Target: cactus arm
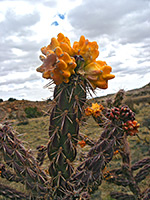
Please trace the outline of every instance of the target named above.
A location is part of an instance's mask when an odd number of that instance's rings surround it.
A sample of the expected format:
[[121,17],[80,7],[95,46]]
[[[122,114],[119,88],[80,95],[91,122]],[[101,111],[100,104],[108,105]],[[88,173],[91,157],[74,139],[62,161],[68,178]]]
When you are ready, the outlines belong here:
[[12,173],[12,171],[6,169],[5,165],[4,164],[0,164],[0,174],[1,178],[6,178],[7,180],[11,182],[11,181],[19,183],[18,182],[24,183],[23,182],[23,181],[21,177],[19,177],[14,173]]
[[132,195],[126,194],[124,193],[112,192],[111,195],[112,198],[118,200],[130,200],[128,199],[132,200],[136,200],[136,198]]
[[0,151],[2,151],[4,160],[9,167],[13,168],[16,174],[16,179],[18,176],[18,179],[22,179],[22,183],[24,183],[29,191],[34,196],[43,196],[48,193],[48,189],[47,186],[49,178],[48,177],[45,173],[45,172],[40,169],[36,161],[30,152],[28,152],[14,134],[13,130],[8,126],[6,125],[1,128],[0,133]]
[[136,182],[137,183],[138,183],[145,179],[150,173],[150,164],[145,165],[139,172],[138,172],[134,178]]
[[102,176],[102,171],[105,167],[111,160],[113,156],[114,148],[116,144],[120,139],[123,135],[123,131],[120,131],[116,126],[115,129],[112,123],[111,125],[107,127],[110,132],[110,127],[114,130],[108,135],[110,136],[104,139],[106,140],[101,141],[100,139],[98,143],[93,146],[89,152],[88,151],[87,157],[79,166],[76,171],[72,176],[70,181],[75,184],[74,189],[76,191],[80,189],[81,189],[82,192],[84,192],[88,191],[88,193],[92,193],[97,189],[99,185],[101,185],[103,174]]
[[0,183],[0,195],[1,195],[7,198],[12,199],[18,200],[22,200],[25,199],[23,200],[28,200],[31,198],[29,196],[22,192],[20,192],[8,186],[4,185]]
[[133,164],[131,168],[132,171],[138,170],[138,169],[143,167],[145,165],[150,164],[150,158],[146,158],[144,159],[139,161]]
[[130,155],[129,144],[127,140],[127,135],[125,134],[123,139],[122,141],[122,145],[123,147],[121,149],[120,154],[122,158],[122,169],[124,176],[128,179],[129,183],[129,187],[132,192],[136,198],[137,199],[141,199],[141,192],[139,187],[136,182],[135,177],[133,175],[131,168],[131,162]]

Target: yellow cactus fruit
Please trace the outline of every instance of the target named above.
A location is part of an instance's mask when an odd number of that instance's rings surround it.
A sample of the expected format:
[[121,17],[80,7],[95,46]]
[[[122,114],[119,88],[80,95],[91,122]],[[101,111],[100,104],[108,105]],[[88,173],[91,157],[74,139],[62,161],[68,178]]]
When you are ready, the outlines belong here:
[[104,108],[101,104],[94,103],[93,102],[91,107],[87,107],[85,110],[86,117],[87,116],[94,115],[92,116],[96,117],[100,116],[102,111]]
[[54,51],[55,53],[58,57],[63,54],[63,52],[61,48],[60,47],[56,47]]
[[54,49],[60,45],[57,39],[53,37],[51,40],[51,42],[49,46],[48,44],[48,49],[52,50],[53,52],[54,50]]
[[86,39],[86,41],[84,36],[81,36],[79,42],[74,42],[73,46],[74,54],[79,55],[81,55],[85,61],[86,63],[87,64],[94,61],[98,56],[99,55],[98,46],[96,42],[88,42],[90,41]]
[[93,110],[91,108],[87,107],[85,110],[85,115],[88,116],[92,115],[93,114]]
[[97,87],[103,89],[107,89],[108,87],[108,80],[113,79],[115,76],[112,74],[110,74],[111,70],[111,67],[106,64],[106,62],[102,61],[96,61],[94,62],[93,62],[85,66],[85,75],[88,80],[89,80],[94,89]]
[[[42,53],[46,56],[47,57],[45,57],[41,55],[40,58],[43,63],[40,67],[37,68],[37,71],[42,73],[43,78],[49,79],[53,79],[55,84],[57,85],[62,83],[63,82],[68,83],[69,81],[69,77],[76,72],[73,70],[75,69],[77,64],[75,63],[75,59],[71,57],[70,56],[68,53],[63,51],[59,45],[59,42],[54,38],[53,37],[49,46],[41,48]],[[59,35],[59,41],[62,37],[63,39],[62,35]]]
[[67,38],[69,37],[65,37],[62,33],[60,33],[57,35],[57,39],[59,43],[64,42],[62,43],[67,43],[71,48],[71,44],[69,39]]
[[[41,51],[45,56],[41,55],[40,60],[44,63],[36,70],[39,72],[43,73],[43,77],[49,79],[47,78],[53,79],[56,84],[59,84],[63,82],[67,83],[69,82],[69,78],[72,74],[76,74],[75,73],[74,69],[76,68],[78,62],[79,67],[76,71],[77,74],[79,74],[88,80],[93,88],[94,89],[97,87],[102,89],[106,89],[108,86],[108,80],[109,80],[115,77],[114,75],[110,74],[111,70],[111,67],[107,65],[105,61],[95,61],[99,54],[97,41],[91,42],[82,35],[79,40],[79,42],[75,41],[72,48],[71,45],[70,40],[61,33],[60,32],[57,36],[57,40],[54,36],[51,40],[51,42],[47,47],[43,47],[42,46]],[[84,61],[81,66],[79,63],[76,59],[79,55],[80,56],[82,57]]]

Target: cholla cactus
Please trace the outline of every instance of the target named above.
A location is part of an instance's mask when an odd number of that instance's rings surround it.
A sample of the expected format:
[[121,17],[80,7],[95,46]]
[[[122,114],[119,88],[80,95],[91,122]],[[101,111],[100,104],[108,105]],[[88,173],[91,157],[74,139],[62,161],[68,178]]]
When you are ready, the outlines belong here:
[[[124,106],[114,107],[110,108],[112,109],[106,109],[105,113],[101,113],[101,118],[96,119],[93,117],[97,123],[101,122],[101,121],[103,114],[106,118],[105,119],[106,124],[105,131],[102,133],[100,138],[98,142],[100,144],[104,142],[104,140],[106,141],[110,141],[107,139],[111,138],[112,142],[114,139],[115,144],[111,150],[111,152],[115,152],[113,154],[120,153],[122,160],[122,167],[119,169],[115,169],[110,171],[104,172],[103,176],[104,178],[107,182],[126,187],[128,186],[131,191],[134,194],[132,194],[113,192],[110,194],[112,198],[121,200],[122,199],[126,200],[127,199],[142,200],[140,199],[146,200],[150,199],[150,195],[149,188],[142,192],[139,187],[138,184],[147,177],[150,173],[150,168],[149,161],[150,163],[150,158],[147,158],[140,161],[132,165],[131,166],[131,161],[129,144],[127,140],[127,136],[135,136],[137,133],[140,125],[135,119],[135,115],[131,109],[127,106],[123,105]],[[133,172],[139,169],[139,168],[143,168],[135,175],[133,175]],[[113,135],[110,131],[110,127],[113,128]],[[91,149],[95,149],[93,151],[98,151],[94,148],[96,147],[96,145]],[[86,112],[90,109],[89,108],[84,111]],[[118,130],[118,134],[116,134],[116,130]],[[104,165],[108,162],[106,161],[105,160]],[[100,152],[101,154],[102,152],[102,148]],[[105,156],[104,152],[102,156]],[[109,156],[111,155],[109,151]]]
[[[56,38],[52,38],[50,43],[47,47],[43,47],[41,50],[44,55],[39,56],[43,64],[36,70],[42,73],[43,78],[52,80],[49,84],[55,84],[53,104],[51,109],[49,131],[49,139],[47,147],[41,145],[37,147],[38,153],[36,160],[31,152],[24,148],[20,140],[18,140],[13,129],[7,125],[1,125],[0,130],[0,151],[2,152],[5,164],[0,164],[0,176],[10,181],[19,182],[25,185],[28,191],[28,195],[13,189],[7,186],[0,185],[0,194],[11,199],[34,199],[47,200],[51,199],[56,200],[86,200],[90,199],[90,194],[96,190],[104,178],[109,176],[109,174],[104,174],[104,170],[107,164],[112,160],[113,156],[117,151],[122,155],[123,166],[122,171],[128,177],[129,185],[126,180],[123,180],[124,185],[128,185],[133,193],[132,197],[136,199],[143,198],[147,198],[146,192],[141,193],[136,182],[143,180],[149,172],[147,164],[134,178],[130,165],[130,157],[127,146],[126,138],[130,135],[135,135],[139,126],[132,111],[127,106],[117,107],[120,101],[116,95],[115,107],[108,109],[104,108],[102,105],[92,104],[92,107],[86,109],[86,116],[92,115],[95,120],[104,130],[96,142],[95,141],[83,135],[79,134],[79,125],[85,109],[87,92],[96,88],[107,89],[109,80],[115,77],[111,73],[111,67],[107,65],[105,61],[96,60],[99,54],[97,42],[91,42],[81,35],[79,42],[74,42],[73,46],[71,46],[70,40],[61,33]],[[73,164],[77,154],[77,144],[83,147],[87,144],[91,146],[90,151],[84,156],[83,161],[75,168]],[[47,153],[50,162],[47,171],[42,170],[42,165],[44,160]],[[135,168],[142,165],[142,163],[132,166]],[[119,194],[115,193],[113,197],[118,198]],[[7,169],[6,165],[14,170]],[[125,197],[130,197],[127,193]],[[80,137],[81,141],[77,141]],[[108,181],[112,180],[108,177]]]
[[86,90],[90,85],[93,89],[97,87],[102,88],[108,88],[108,80],[114,78],[114,75],[110,74],[112,68],[105,63],[107,62],[99,61],[95,60],[99,54],[98,50],[98,46],[96,42],[90,42],[83,37],[85,36],[81,36],[79,42],[75,42],[72,48],[68,38],[61,33],[59,33],[57,38],[52,38],[50,45],[41,49],[43,54],[47,57],[41,56],[43,64],[36,70],[43,73],[43,77],[52,79],[56,85],[54,93],[54,98],[55,104],[52,110],[50,118],[50,123],[49,132],[50,140],[48,144],[48,156],[50,160],[49,173],[52,178],[54,194],[55,198],[62,198],[64,194],[63,195],[64,188],[69,189],[71,186],[67,180],[69,179],[71,175],[74,171],[73,167],[71,163],[76,157],[76,147],[78,143],[79,127],[79,123],[84,112],[83,107],[85,103],[86,99]]
[[[96,60],[99,54],[97,42],[91,42],[81,35],[79,42],[74,42],[73,46],[71,46],[70,40],[61,33],[60,32],[56,38],[52,38],[50,44],[46,47],[41,48],[43,55],[39,56],[43,64],[37,68],[37,71],[42,73],[43,78],[49,79],[55,84],[53,106],[50,117],[49,135],[49,139],[47,147],[40,146],[37,148],[39,152],[36,160],[31,156],[29,152],[24,149],[20,142],[16,137],[11,129],[7,126],[2,127],[0,137],[1,144],[0,148],[3,154],[5,163],[14,169],[12,176],[14,178],[10,179],[8,175],[3,168],[2,176],[11,181],[19,181],[27,186],[26,188],[30,190],[30,197],[35,198],[46,199],[50,198],[55,199],[61,199],[65,198],[66,192],[68,189],[71,193],[75,188],[70,178],[74,172],[74,168],[72,163],[76,157],[77,152],[76,148],[78,143],[79,131],[79,123],[84,112],[84,107],[86,100],[87,89],[93,89],[97,88],[105,89],[109,86],[107,81],[115,77],[111,73],[111,67],[107,65],[105,61]],[[48,171],[50,175],[46,175],[40,168],[43,163],[46,152],[47,151],[50,162]],[[89,194],[81,194],[86,198]]]

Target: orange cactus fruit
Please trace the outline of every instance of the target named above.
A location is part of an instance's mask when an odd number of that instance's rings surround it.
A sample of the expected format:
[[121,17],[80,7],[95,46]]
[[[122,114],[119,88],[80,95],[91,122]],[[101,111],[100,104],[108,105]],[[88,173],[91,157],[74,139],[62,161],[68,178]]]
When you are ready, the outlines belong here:
[[65,52],[66,52],[70,55],[72,56],[73,54],[73,50],[71,46],[70,39],[69,41],[68,37],[66,37],[61,33],[59,33],[57,37],[57,39],[59,43],[60,48]]
[[58,57],[63,60],[67,63],[67,64],[71,62],[72,62],[72,60],[68,53],[65,52]]
[[118,154],[119,152],[117,149],[114,153],[114,155]]
[[60,32],[57,36],[57,39],[60,44],[61,42],[66,43],[70,46],[71,46],[70,39],[69,41],[68,37],[66,37],[61,33]]
[[82,56],[84,60],[84,64],[77,69],[77,74],[79,74],[85,77],[90,83],[93,88],[94,89],[98,87],[98,88],[105,89],[108,87],[108,80],[113,79],[115,76],[112,74],[110,74],[111,70],[111,67],[106,64],[106,62],[102,61],[96,61],[96,59],[99,55],[98,46],[97,42],[91,42],[82,35],[79,40],[79,42],[75,41],[72,48],[71,45],[70,40],[61,33],[58,33],[57,38],[53,37],[51,40],[51,42],[47,47],[43,47],[42,46],[41,51],[44,55],[40,55],[40,59],[43,63],[38,69],[37,67],[37,71],[43,73],[43,78],[49,79],[53,79],[55,84],[59,84],[63,82],[68,83],[69,81],[69,77],[73,74],[75,74],[74,68],[75,69],[77,65],[74,57],[73,56],[77,55],[81,55]]
[[96,110],[103,110],[105,108],[100,104],[96,103],[92,103],[92,105],[91,109]]
[[91,108],[87,107],[85,110],[85,115],[88,116],[92,115],[93,114],[93,110]]
[[115,77],[112,73],[111,75],[110,73],[112,69],[111,67],[106,64],[106,62],[102,61],[96,61],[91,63],[86,66],[85,67],[85,76],[90,82],[94,89],[97,87],[103,89],[107,89],[108,87],[108,80],[113,79]]
[[82,149],[86,144],[87,143],[83,140],[79,141],[78,143],[81,147]]
[[63,52],[61,48],[60,47],[56,47],[54,50],[54,52],[58,57],[63,54]]
[[101,116],[102,113],[101,113],[104,108],[101,104],[93,103],[92,102],[92,107],[91,108],[93,111],[93,115],[94,117],[98,117]]
[[93,102],[91,107],[87,107],[85,110],[85,114],[88,116],[92,115],[96,117],[100,116],[102,111],[104,108],[101,104],[94,103]]
[[66,52],[71,56],[73,55],[73,51],[71,47],[66,43],[60,43],[60,46],[63,51]]
[[60,45],[59,41],[55,38],[54,37],[51,39],[51,43],[47,46],[47,49],[54,51],[56,47],[59,47]]
[[136,135],[136,134],[138,131],[138,129],[140,125],[136,120],[133,121],[129,120],[131,121],[127,121],[124,125],[124,127],[123,127],[126,132],[130,135],[132,136]]
[[95,42],[89,42],[89,40],[88,39],[84,39],[86,38],[82,35],[80,38],[79,42],[75,41],[73,45],[74,54],[77,55],[81,55],[85,61],[86,65],[87,64],[95,60],[99,55],[98,47],[97,42],[93,41]]
[[[69,81],[69,77],[73,74],[75,74],[74,68],[75,69],[77,65],[75,62],[75,59],[71,57],[70,56],[69,54],[71,50],[69,49],[71,48],[69,39],[62,34],[60,34],[62,33],[58,34],[58,38],[53,38],[52,37],[51,42],[47,47],[43,47],[42,46],[41,51],[46,57],[45,57],[41,55],[40,58],[40,59],[43,63],[39,68],[38,66],[37,71],[42,73],[43,78],[49,79],[53,79],[55,84],[57,85],[62,83],[63,82],[68,83]],[[61,47],[62,45],[63,49]]]

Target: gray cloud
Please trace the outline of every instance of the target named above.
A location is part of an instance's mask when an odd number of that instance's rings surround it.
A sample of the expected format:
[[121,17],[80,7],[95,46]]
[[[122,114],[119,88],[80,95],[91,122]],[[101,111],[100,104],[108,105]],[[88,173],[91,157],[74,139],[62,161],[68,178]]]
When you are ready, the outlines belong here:
[[25,78],[19,77],[21,78],[16,78],[12,80],[8,80],[0,83],[0,86],[5,85],[16,84],[20,84],[30,81],[35,81],[41,79],[40,77],[35,74],[31,74],[29,77]]
[[[120,76],[124,76],[128,74],[134,74],[140,76],[150,72],[150,63],[148,70],[148,62],[150,62],[148,58],[150,54],[150,5],[150,0],[117,0],[112,2],[111,0],[104,1],[104,0],[87,0],[82,3],[83,4],[71,10],[68,14],[68,18],[71,24],[75,29],[77,34],[82,34],[91,40],[97,38],[100,42],[100,46],[103,50],[108,52],[105,60],[110,60],[109,63],[113,70],[113,73],[118,74]],[[134,66],[128,66],[129,62],[123,64],[122,60],[117,55],[118,51],[115,51],[121,46],[123,46],[127,44],[133,44],[136,53],[134,53],[128,57],[126,55],[126,60],[130,60],[132,56],[134,59]],[[113,43],[117,45],[115,48],[113,45]],[[136,61],[137,64],[135,64],[135,59]]]
[[0,31],[0,35],[3,37],[4,35],[5,37],[11,35],[11,34],[15,34],[17,36],[27,36],[33,33],[29,29],[29,27],[35,24],[40,20],[40,16],[38,12],[34,12],[33,14],[28,14],[21,16],[23,15],[17,15],[11,10],[6,11],[5,20],[0,23],[0,27],[1,27]]
[[134,65],[133,68],[131,66],[121,67],[120,66],[118,67],[112,71],[114,72],[112,73],[119,73],[119,77],[121,75],[135,75],[142,76],[146,74],[146,73],[150,73],[150,68],[146,66],[141,66],[143,67],[137,66],[136,65],[136,70]]
[[115,50],[110,50],[107,56],[107,57],[111,57],[116,56],[116,54]]
[[[30,30],[30,27],[35,24],[40,20],[40,16],[38,12],[35,12],[31,14],[21,15],[16,15],[12,10],[8,10],[5,16],[5,20],[0,23],[1,28],[0,31],[1,38],[0,43],[0,75],[2,76],[7,74],[7,73],[18,71],[24,71],[32,67],[26,64],[29,63],[34,63],[37,59],[36,55],[37,56],[36,52],[38,51],[39,46],[42,43],[28,40],[26,36],[28,35],[28,36],[33,34],[33,31]],[[20,50],[25,54],[21,55],[16,55],[13,51],[14,48]],[[18,42],[13,41],[13,39],[9,39],[9,36],[16,36],[21,40]]]
[[44,5],[50,7],[55,7],[57,4],[58,3],[54,0],[47,0],[43,2]]
[[116,39],[123,43],[128,42],[137,42],[141,41],[146,38],[150,37],[149,35],[150,29],[150,14],[149,10],[150,8],[150,4],[148,0],[121,0],[123,1],[117,0],[112,2],[111,0],[104,1],[102,0],[96,0],[92,1],[90,0],[86,0],[83,4],[70,11],[68,18],[71,24],[76,30],[78,32],[86,35],[91,38],[100,36],[105,35],[109,36],[111,40]]
[[150,58],[145,59],[145,58],[142,60],[138,60],[137,63],[139,64],[143,63],[150,62]]

